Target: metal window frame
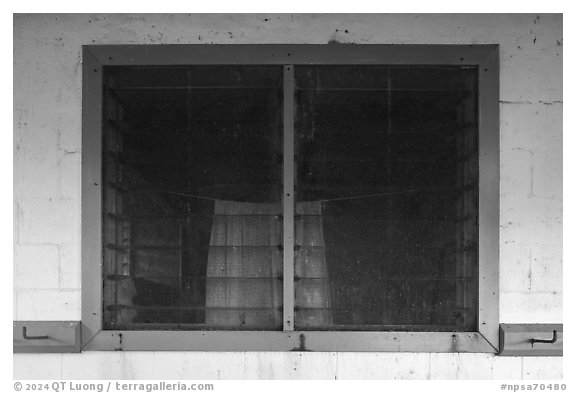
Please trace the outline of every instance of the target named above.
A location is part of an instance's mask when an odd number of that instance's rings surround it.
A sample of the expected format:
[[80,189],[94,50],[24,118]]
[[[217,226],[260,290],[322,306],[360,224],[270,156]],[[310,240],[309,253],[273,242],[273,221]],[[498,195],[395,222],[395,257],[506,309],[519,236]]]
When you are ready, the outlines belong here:
[[[497,353],[499,346],[499,45],[301,45],[280,44],[272,45],[83,45],[82,143],[82,350],[143,350],[260,351],[360,351],[425,352],[476,352]],[[220,64],[271,64],[284,66],[285,78],[289,79],[294,65],[314,64],[471,65],[479,67],[479,98],[479,283],[478,326],[476,332],[318,331],[293,331],[293,312],[284,312],[284,331],[136,331],[102,330],[102,229],[101,214],[102,204],[101,163],[102,141],[102,67],[109,65],[191,65],[195,64],[213,65]],[[293,119],[287,118],[284,139],[293,137]],[[294,293],[293,282],[284,279],[285,293]],[[292,264],[284,263],[285,275],[294,270]],[[285,163],[285,176],[290,175],[290,162]],[[285,195],[285,210],[293,197]],[[293,99],[289,91],[284,96]]]

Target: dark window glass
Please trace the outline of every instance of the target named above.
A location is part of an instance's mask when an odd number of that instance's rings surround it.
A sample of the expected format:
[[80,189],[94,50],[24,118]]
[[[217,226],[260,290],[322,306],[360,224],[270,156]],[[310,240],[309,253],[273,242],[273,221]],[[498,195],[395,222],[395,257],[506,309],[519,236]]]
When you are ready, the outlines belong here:
[[[476,331],[478,307],[478,225],[477,68],[455,66],[295,66],[295,120],[296,161],[295,252],[295,267],[295,328],[302,330],[399,330]],[[104,67],[103,138],[104,320],[105,329],[219,329],[282,330],[283,283],[282,180],[283,146],[283,66],[138,66],[134,67]]]
[[104,251],[104,322],[106,329],[172,328],[185,329],[282,329],[282,222],[281,218],[282,172],[282,66],[192,66],[148,67],[104,67],[103,148],[104,193],[103,197]]
[[295,283],[296,300],[295,329],[366,330],[476,330],[477,320],[478,171],[477,142],[477,70],[470,67],[434,66],[301,66],[295,69],[296,91],[296,202],[295,235],[296,240]]

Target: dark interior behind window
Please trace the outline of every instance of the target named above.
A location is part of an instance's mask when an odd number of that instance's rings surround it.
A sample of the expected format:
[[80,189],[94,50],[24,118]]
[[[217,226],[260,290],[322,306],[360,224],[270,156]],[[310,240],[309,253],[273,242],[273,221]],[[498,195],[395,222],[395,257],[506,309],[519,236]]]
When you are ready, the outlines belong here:
[[105,67],[104,106],[104,207],[104,318],[106,327],[112,329],[162,328],[223,329],[280,329],[282,325],[282,223],[280,219],[282,184],[282,67],[246,66],[141,67]]
[[315,205],[313,210],[299,209],[296,219],[297,264],[296,299],[296,329],[370,330],[475,330],[477,309],[478,170],[477,143],[477,70],[471,67],[444,66],[296,66],[296,127],[297,207]]
[[[295,269],[295,329],[300,330],[395,330],[476,331],[478,322],[478,175],[477,68],[457,66],[370,66],[295,66],[295,119],[296,159],[295,254]],[[104,66],[104,101],[103,114],[104,328],[109,329],[219,329],[282,330],[283,295],[282,170],[283,66],[218,66]]]

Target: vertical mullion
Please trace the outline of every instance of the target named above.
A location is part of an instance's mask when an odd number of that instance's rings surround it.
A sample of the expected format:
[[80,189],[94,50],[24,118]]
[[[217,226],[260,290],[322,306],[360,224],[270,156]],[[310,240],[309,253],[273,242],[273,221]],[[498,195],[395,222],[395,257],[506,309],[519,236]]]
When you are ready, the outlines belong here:
[[283,328],[284,331],[294,331],[294,165],[295,158],[294,145],[294,115],[295,111],[294,104],[294,65],[284,65],[283,110],[283,218]]

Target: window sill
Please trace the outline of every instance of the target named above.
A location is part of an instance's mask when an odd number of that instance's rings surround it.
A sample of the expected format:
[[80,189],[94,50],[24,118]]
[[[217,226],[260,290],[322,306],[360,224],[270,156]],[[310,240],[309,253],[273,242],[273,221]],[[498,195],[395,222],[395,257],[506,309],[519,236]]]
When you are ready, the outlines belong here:
[[378,332],[312,331],[133,331],[101,330],[94,335],[85,337],[91,333],[85,331],[83,350],[146,351],[300,351],[333,352],[456,352],[497,353],[498,343],[490,343],[480,332]]

